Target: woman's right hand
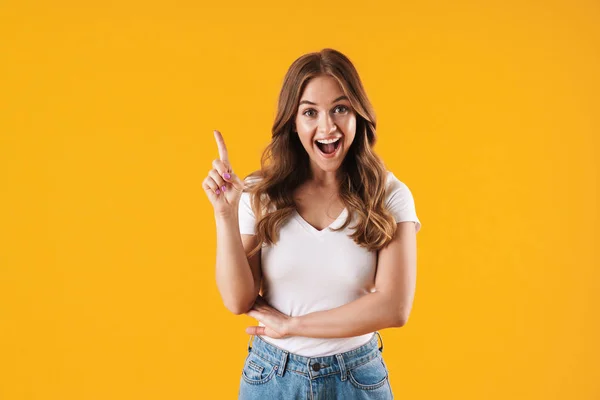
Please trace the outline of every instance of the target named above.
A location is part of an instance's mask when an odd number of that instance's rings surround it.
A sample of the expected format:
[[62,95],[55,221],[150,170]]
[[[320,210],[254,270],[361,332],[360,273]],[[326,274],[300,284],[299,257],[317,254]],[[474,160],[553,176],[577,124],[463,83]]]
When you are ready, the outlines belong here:
[[237,215],[238,207],[244,185],[243,181],[234,173],[229,162],[227,150],[224,140],[220,132],[215,129],[214,134],[217,143],[219,154],[219,159],[212,160],[212,168],[203,182],[202,185],[213,207],[216,216],[226,216]]

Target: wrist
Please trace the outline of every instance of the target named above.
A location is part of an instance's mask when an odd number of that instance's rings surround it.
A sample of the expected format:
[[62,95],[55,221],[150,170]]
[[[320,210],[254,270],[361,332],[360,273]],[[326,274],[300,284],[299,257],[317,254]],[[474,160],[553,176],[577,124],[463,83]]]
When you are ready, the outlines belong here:
[[226,211],[222,212],[215,212],[214,215],[216,221],[219,222],[228,222],[237,221],[238,219],[238,215],[237,211]]
[[301,336],[300,331],[301,331],[300,322],[300,317],[290,317],[287,324],[286,335],[291,336]]

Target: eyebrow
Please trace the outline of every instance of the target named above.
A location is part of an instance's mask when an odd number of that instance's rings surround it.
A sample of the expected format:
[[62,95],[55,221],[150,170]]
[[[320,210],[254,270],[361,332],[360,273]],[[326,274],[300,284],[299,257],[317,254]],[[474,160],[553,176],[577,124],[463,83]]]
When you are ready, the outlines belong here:
[[[306,103],[306,104],[317,105],[316,103],[307,100],[304,100],[300,101],[299,105]],[[334,103],[338,101],[343,99],[348,100],[348,99],[344,94],[333,101],[332,103]]]

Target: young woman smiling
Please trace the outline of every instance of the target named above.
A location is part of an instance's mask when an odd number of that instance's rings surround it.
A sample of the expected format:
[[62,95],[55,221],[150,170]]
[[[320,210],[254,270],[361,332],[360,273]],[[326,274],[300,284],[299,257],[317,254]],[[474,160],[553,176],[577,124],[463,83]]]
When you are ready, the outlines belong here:
[[239,399],[389,399],[393,397],[388,370],[382,355],[383,345],[378,330],[405,325],[412,307],[416,282],[416,234],[420,228],[411,191],[384,164],[374,152],[376,122],[374,112],[355,68],[346,56],[332,48],[304,55],[292,63],[284,79],[270,142],[263,154],[260,169],[242,180],[232,171],[223,137],[219,131],[214,132],[220,155],[202,185],[214,208],[217,231],[217,284],[226,308],[236,314],[246,314],[258,320],[260,325],[246,328],[252,342],[241,373]]

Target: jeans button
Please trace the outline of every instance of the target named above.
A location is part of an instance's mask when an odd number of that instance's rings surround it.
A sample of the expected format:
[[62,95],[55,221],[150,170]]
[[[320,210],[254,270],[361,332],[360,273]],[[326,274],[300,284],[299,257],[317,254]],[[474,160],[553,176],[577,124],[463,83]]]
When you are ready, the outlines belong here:
[[312,365],[312,367],[313,371],[317,372],[319,371],[321,366],[320,365],[319,363],[316,363]]

